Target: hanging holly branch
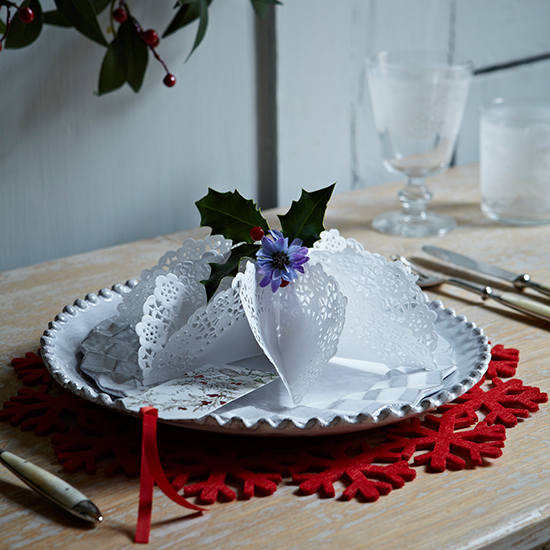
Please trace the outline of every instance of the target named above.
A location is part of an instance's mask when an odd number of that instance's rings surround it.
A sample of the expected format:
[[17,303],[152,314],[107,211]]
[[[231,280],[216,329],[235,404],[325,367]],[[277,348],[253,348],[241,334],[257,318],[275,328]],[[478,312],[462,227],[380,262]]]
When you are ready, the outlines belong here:
[[[74,28],[86,37],[107,49],[100,71],[97,95],[102,95],[120,88],[126,83],[136,92],[140,90],[147,68],[149,53],[162,65],[166,73],[163,81],[166,86],[173,87],[176,83],[176,78],[170,71],[157,50],[161,40],[158,33],[155,29],[144,29],[137,19],[132,15],[128,0],[55,0],[56,10],[43,12],[40,0],[25,0],[20,4],[7,0],[0,0],[0,48],[17,49],[28,46],[36,40],[45,24],[59,27]],[[208,23],[208,9],[213,0],[177,0],[174,5],[175,13],[162,35],[162,40],[198,19],[198,26],[193,46],[187,60],[204,39]],[[250,0],[258,18],[263,18],[271,5],[280,4],[279,0]],[[108,8],[110,25],[107,29],[112,36],[110,43],[106,38],[97,17]]]

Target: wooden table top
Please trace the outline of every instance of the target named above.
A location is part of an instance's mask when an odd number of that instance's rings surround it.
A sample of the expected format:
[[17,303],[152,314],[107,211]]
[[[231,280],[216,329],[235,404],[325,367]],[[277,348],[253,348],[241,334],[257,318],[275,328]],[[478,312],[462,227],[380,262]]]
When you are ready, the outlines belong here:
[[[550,405],[544,405],[528,419],[508,431],[503,456],[484,467],[431,474],[418,467],[416,480],[373,503],[295,496],[296,486],[282,484],[273,496],[213,505],[200,517],[186,518],[187,512],[155,490],[150,548],[221,549],[304,549],[335,548],[381,550],[412,549],[530,549],[550,540],[550,470],[547,457],[550,450]],[[528,271],[535,280],[550,281],[550,226],[528,227],[505,227],[485,219],[479,209],[478,166],[456,168],[428,180],[434,195],[433,210],[454,215],[459,227],[444,238],[406,239],[382,235],[369,228],[375,214],[397,207],[396,194],[403,182],[375,187],[335,196],[328,207],[326,228],[338,228],[344,236],[357,238],[367,249],[389,257],[393,252],[427,259],[420,246],[429,243],[462,252],[515,271]],[[136,521],[139,480],[120,475],[109,479],[99,474],[66,474],[56,460],[49,440],[0,422],[0,447],[32,461],[72,483],[93,500],[106,516],[102,524],[89,528],[29,490],[5,468],[0,469],[0,549],[119,549],[132,547]],[[141,270],[154,264],[165,251],[179,247],[184,238],[206,236],[206,231],[198,229],[92,252],[0,274],[0,402],[7,401],[21,387],[10,365],[11,359],[37,350],[43,330],[62,308],[87,294],[140,275]],[[482,304],[478,297],[447,285],[428,294],[482,327],[492,342],[520,349],[519,379],[550,394],[550,324],[504,310],[499,304]],[[507,285],[498,283],[492,286],[505,290]]]

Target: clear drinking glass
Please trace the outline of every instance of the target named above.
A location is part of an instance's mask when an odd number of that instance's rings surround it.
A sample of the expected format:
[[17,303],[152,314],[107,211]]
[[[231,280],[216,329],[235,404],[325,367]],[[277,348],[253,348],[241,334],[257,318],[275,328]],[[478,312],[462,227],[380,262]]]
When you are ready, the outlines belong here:
[[441,52],[407,51],[384,51],[366,59],[368,81],[376,126],[381,140],[385,166],[389,171],[406,174],[408,180],[407,185],[398,195],[403,210],[378,215],[373,221],[373,228],[386,233],[409,237],[443,235],[457,226],[455,220],[449,216],[425,211],[433,194],[425,187],[425,177],[442,171],[449,165],[456,143],[473,75],[473,63],[466,58]]
[[534,225],[550,223],[550,101],[530,99],[520,100],[506,100],[499,98],[482,108],[480,123],[480,172],[481,208],[486,217],[503,223],[521,225]]

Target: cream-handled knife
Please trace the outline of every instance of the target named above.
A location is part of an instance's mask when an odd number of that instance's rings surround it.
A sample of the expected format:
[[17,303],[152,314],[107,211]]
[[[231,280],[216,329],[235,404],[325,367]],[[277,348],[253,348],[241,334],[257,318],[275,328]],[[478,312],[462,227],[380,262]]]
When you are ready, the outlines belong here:
[[458,253],[429,245],[421,247],[423,251],[439,259],[495,278],[504,279],[520,289],[527,287],[531,288],[546,296],[550,296],[550,286],[533,281],[528,273],[521,274],[517,274]]
[[58,477],[35,465],[7,451],[0,449],[0,461],[11,471],[30,487],[39,493],[73,514],[89,522],[100,522],[104,519],[99,510],[92,501],[76,489]]

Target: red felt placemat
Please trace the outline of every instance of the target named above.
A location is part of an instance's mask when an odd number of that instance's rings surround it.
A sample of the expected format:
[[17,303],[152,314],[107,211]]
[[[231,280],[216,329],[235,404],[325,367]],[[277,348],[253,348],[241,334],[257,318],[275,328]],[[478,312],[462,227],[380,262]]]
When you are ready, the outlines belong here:
[[[202,504],[273,494],[282,483],[299,485],[298,494],[318,494],[325,497],[336,497],[335,482],[342,481],[346,487],[339,500],[374,501],[415,478],[415,467],[424,466],[434,472],[478,466],[502,456],[507,430],[517,425],[519,419],[526,418],[549,398],[536,387],[525,386],[516,376],[519,354],[517,350],[497,345],[492,348],[492,358],[485,378],[463,396],[431,413],[392,425],[343,435],[300,438],[268,438],[207,433],[159,424],[157,433],[158,451],[163,470],[174,489]],[[136,476],[140,471],[141,443],[141,421],[86,401],[61,388],[52,380],[39,355],[28,352],[25,357],[13,359],[12,365],[23,386],[0,410],[0,419],[24,430],[33,430],[37,436],[50,436],[54,454],[67,472],[85,470],[91,475],[102,469],[105,476],[121,475]]]

